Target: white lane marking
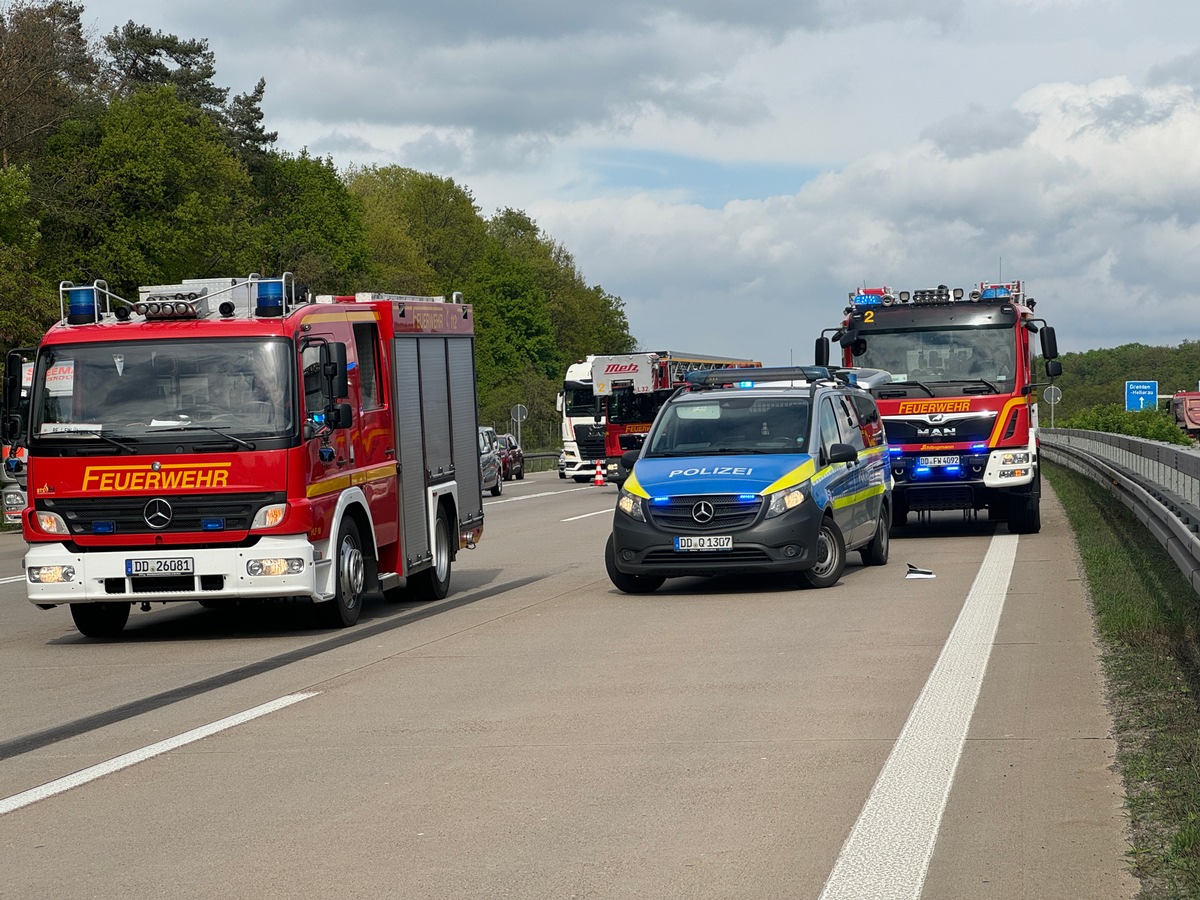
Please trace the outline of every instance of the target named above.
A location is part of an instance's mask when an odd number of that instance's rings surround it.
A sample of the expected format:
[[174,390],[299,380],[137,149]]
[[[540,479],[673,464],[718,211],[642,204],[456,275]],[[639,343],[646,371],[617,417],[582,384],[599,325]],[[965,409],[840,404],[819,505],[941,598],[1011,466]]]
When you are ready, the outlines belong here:
[[2,578],[0,578],[0,584],[10,584],[25,581],[26,576],[23,575],[19,576],[13,576]]
[[285,696],[253,708],[109,760],[28,790],[0,800],[0,815],[6,814],[110,774],[238,725],[279,710],[316,695],[321,692],[304,692]]
[[588,490],[593,488],[589,487],[583,487],[573,488],[556,491],[550,491],[521,496],[495,500],[485,502],[485,505],[495,505],[503,503],[514,502],[541,497],[558,495],[563,493],[567,493]]
[[610,507],[599,511],[563,519],[559,522],[571,522],[602,514],[611,514],[614,510]]
[[995,535],[952,631],[825,884],[819,900],[916,900],[920,897],[943,814],[988,663],[1015,560],[1018,539],[1017,535]]

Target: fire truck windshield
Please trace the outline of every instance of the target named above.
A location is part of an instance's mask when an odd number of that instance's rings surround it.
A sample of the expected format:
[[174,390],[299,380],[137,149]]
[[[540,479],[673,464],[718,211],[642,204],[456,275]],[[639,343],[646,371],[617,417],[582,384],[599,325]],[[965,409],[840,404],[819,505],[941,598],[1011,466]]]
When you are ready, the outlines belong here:
[[43,349],[37,361],[29,435],[33,439],[60,437],[82,440],[90,436],[153,440],[153,434],[195,429],[230,435],[265,437],[290,435],[295,427],[295,362],[289,343],[279,340],[173,340],[167,341],[132,341],[108,343],[54,345]]
[[929,330],[909,330],[893,332],[860,332],[861,352],[853,357],[856,366],[882,369],[891,373],[895,381],[915,380],[925,383],[970,380],[980,380],[995,384],[1007,383],[1011,385],[1015,369],[1015,345],[1012,327]]

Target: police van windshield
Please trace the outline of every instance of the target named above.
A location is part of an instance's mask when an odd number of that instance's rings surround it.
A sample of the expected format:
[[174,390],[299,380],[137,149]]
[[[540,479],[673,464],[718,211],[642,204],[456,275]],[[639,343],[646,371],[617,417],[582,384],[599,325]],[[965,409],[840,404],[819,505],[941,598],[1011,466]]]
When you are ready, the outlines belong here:
[[784,398],[735,396],[696,402],[679,402],[670,404],[664,409],[649,438],[648,457],[721,455],[743,453],[806,453],[809,441],[811,408],[808,397]]
[[1011,382],[1014,374],[1015,344],[1011,325],[994,328],[981,328],[862,333],[862,352],[854,357],[855,366],[882,369],[891,373],[894,381],[918,381],[925,382],[979,380],[995,383]]
[[37,362],[30,432],[31,439],[57,437],[85,439],[89,436],[125,437],[147,440],[158,434],[183,430],[216,431],[227,435],[267,437],[290,434],[295,426],[294,397],[295,366],[288,343],[277,340],[215,340],[138,341],[54,346],[44,349]]

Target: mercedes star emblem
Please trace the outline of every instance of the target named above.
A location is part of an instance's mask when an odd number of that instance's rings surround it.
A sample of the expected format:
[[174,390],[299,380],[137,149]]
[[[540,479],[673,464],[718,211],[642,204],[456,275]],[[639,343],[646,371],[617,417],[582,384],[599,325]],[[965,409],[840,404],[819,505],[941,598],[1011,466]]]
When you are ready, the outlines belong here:
[[144,518],[148,526],[153,529],[160,530],[170,525],[173,515],[173,511],[169,502],[161,498],[155,498],[147,503],[144,509]]
[[693,520],[699,524],[708,524],[714,519],[714,510],[713,505],[708,501],[704,500],[698,502],[693,506],[691,511]]

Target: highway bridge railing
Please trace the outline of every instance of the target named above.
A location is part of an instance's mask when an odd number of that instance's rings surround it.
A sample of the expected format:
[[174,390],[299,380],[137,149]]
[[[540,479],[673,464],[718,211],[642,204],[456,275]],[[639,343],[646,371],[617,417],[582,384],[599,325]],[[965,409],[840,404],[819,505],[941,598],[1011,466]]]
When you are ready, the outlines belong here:
[[1041,457],[1086,475],[1106,487],[1131,510],[1165,548],[1195,590],[1200,594],[1200,451],[1173,444],[1108,433],[1070,429],[1043,429],[1039,430]]

